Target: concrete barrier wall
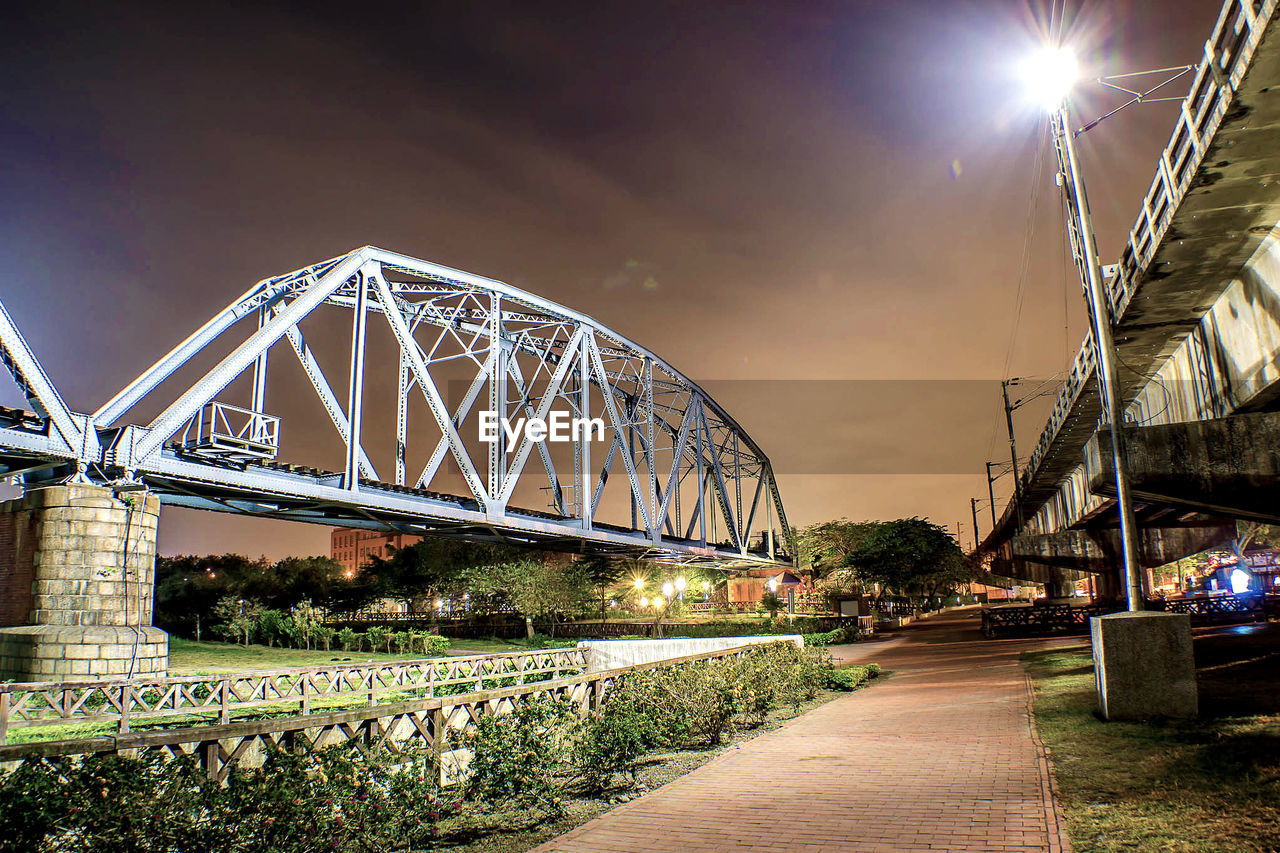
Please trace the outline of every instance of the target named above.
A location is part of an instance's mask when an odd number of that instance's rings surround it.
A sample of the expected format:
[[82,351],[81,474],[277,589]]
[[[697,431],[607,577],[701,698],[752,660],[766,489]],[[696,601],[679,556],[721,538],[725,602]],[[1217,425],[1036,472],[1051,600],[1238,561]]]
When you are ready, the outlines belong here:
[[586,640],[578,642],[578,647],[586,651],[587,673],[618,667],[648,663],[745,645],[774,642],[783,640],[792,642],[799,647],[804,647],[801,634],[734,637],[607,640]]

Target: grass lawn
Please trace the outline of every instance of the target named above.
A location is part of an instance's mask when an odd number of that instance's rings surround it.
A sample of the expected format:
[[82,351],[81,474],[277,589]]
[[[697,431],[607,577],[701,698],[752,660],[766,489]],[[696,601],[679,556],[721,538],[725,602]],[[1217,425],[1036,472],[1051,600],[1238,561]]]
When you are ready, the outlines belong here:
[[[201,674],[284,668],[335,663],[368,663],[422,658],[422,653],[404,654],[311,650],[271,647],[253,644],[247,647],[223,642],[195,641],[170,637],[170,674],[175,675]],[[451,640],[449,655],[530,651],[532,647],[524,643],[497,639],[471,640]]]
[[1076,851],[1276,851],[1280,845],[1280,708],[1258,706],[1248,684],[1252,677],[1274,678],[1274,673],[1244,672],[1256,661],[1227,655],[1225,663],[1196,641],[1203,717],[1193,721],[1137,723],[1103,722],[1095,715],[1096,695],[1089,646],[1026,653],[1023,658],[1035,685],[1034,713],[1037,729],[1050,752],[1071,843]]
[[194,641],[170,637],[170,674],[177,675],[294,667],[324,664],[335,662],[363,663],[420,658],[420,654],[396,654],[275,648],[259,645],[244,646],[220,642]]

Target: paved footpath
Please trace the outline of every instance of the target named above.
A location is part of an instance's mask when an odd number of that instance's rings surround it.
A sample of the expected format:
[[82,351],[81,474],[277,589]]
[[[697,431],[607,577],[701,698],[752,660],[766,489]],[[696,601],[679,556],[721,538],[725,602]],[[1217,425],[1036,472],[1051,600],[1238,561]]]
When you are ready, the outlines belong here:
[[1046,646],[1045,641],[983,640],[976,609],[938,615],[899,631],[892,638],[832,649],[841,662],[875,661],[894,674],[885,681],[830,702],[716,758],[692,772],[536,848],[537,853],[624,853],[631,851],[773,851],[792,853],[843,851],[1069,851],[1055,808],[1048,766],[1028,715],[1029,685],[1017,661],[1021,650]]

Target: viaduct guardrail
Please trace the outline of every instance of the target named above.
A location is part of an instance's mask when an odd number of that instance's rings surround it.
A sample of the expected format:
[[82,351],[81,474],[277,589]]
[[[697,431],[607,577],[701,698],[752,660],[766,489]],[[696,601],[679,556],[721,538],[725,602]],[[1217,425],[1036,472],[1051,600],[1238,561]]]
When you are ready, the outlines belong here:
[[[1003,606],[984,608],[982,614],[982,630],[986,637],[1056,633],[1080,633],[1089,631],[1090,618],[1124,610],[1123,604],[1072,606],[1067,604],[1051,605]],[[1249,593],[1165,599],[1147,599],[1146,610],[1189,614],[1196,623],[1209,623],[1233,621],[1262,621],[1271,616],[1280,617],[1280,594]]]

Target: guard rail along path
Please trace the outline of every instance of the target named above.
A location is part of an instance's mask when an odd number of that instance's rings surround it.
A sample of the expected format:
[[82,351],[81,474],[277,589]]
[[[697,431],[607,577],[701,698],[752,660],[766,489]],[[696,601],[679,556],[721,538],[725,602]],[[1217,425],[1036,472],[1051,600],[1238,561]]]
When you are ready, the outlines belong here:
[[196,675],[158,679],[0,684],[0,745],[5,744],[10,730],[59,725],[107,722],[115,723],[119,734],[128,734],[134,721],[207,714],[223,725],[253,709],[296,707],[299,714],[309,714],[316,700],[365,696],[370,707],[387,698],[429,698],[470,686],[482,691],[487,681],[512,679],[515,686],[586,672],[586,652],[581,648],[416,660],[388,663],[335,664],[226,675]]
[[236,762],[260,763],[267,748],[316,749],[355,741],[363,751],[399,754],[415,747],[427,747],[437,767],[448,748],[450,732],[467,731],[481,716],[507,713],[522,701],[539,697],[570,701],[584,713],[598,708],[613,681],[624,673],[739,656],[752,647],[739,646],[686,656],[486,690],[392,702],[356,709],[204,726],[0,746],[0,768],[13,768],[26,759],[57,755],[131,752],[194,757],[210,778],[223,782]]

